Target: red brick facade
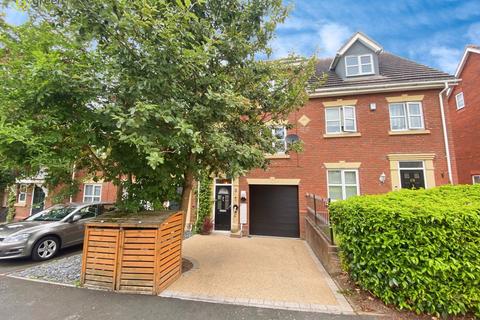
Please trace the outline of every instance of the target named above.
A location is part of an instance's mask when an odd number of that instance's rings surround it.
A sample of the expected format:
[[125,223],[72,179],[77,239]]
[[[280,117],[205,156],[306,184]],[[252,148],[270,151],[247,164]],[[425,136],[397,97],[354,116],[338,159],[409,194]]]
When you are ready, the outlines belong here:
[[[71,198],[72,202],[84,202],[84,192],[86,184],[92,184],[101,185],[101,196],[100,201],[107,202],[115,202],[117,189],[115,185],[110,182],[102,183],[88,182],[82,174],[77,175],[77,179],[83,182],[79,184],[78,193]],[[34,192],[34,184],[28,183],[26,186],[26,196],[25,201],[19,201],[19,192],[20,184],[17,184],[17,202],[15,205],[15,220],[20,220],[25,218],[31,215],[32,209],[32,199]],[[52,198],[54,191],[47,191],[44,206],[46,208],[52,205]],[[70,202],[70,199],[65,199],[65,203]]]
[[[305,199],[306,193],[314,193],[327,198],[327,170],[324,163],[336,163],[341,161],[361,163],[358,169],[360,194],[372,194],[385,193],[392,190],[392,181],[390,165],[387,155],[392,154],[434,154],[433,164],[434,168],[434,180],[436,186],[448,183],[448,172],[440,109],[439,96],[440,89],[420,91],[381,93],[352,96],[325,98],[313,98],[300,110],[290,115],[288,122],[296,126],[288,132],[297,134],[304,143],[304,151],[298,154],[291,154],[290,158],[272,160],[270,166],[266,171],[260,170],[254,170],[244,177],[240,178],[239,188],[248,192],[247,178],[300,179],[299,188],[300,233],[303,238],[304,232],[303,216],[306,210]],[[423,95],[422,102],[425,128],[429,133],[417,134],[389,135],[390,125],[387,97],[398,96],[403,94],[414,95]],[[350,100],[357,99],[356,108],[357,130],[362,136],[325,138],[325,111],[324,102],[339,99]],[[450,145],[453,164],[453,182],[456,183],[456,173],[453,152],[453,144],[450,140]],[[302,116],[308,117],[310,121],[304,126],[298,122]],[[371,111],[369,107],[371,103],[376,103],[376,111]],[[387,178],[382,184],[379,179],[383,172]],[[248,224],[242,228],[248,232]],[[448,110],[445,111],[448,119]]]
[[[461,80],[451,93],[448,100],[451,117],[451,121],[455,144],[459,183],[464,184],[471,184],[473,175],[480,175],[480,53],[473,52],[467,53],[463,67],[457,76]],[[457,110],[456,99],[456,94],[463,92],[465,108]],[[480,48],[476,51],[480,52]]]

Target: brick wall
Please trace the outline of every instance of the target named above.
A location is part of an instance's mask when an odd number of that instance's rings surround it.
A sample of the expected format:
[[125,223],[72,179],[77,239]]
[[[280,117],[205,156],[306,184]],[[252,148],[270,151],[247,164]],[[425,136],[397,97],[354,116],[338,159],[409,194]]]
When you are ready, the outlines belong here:
[[[314,193],[327,198],[327,171],[323,163],[344,161],[349,162],[362,162],[359,171],[360,194],[372,194],[385,193],[392,190],[390,171],[390,164],[386,155],[393,153],[434,153],[435,157],[433,161],[436,185],[448,184],[448,174],[442,127],[438,94],[441,90],[424,90],[426,91],[400,92],[329,98],[320,98],[312,99],[300,110],[290,115],[289,122],[296,126],[288,132],[297,134],[304,143],[304,152],[297,154],[291,154],[290,159],[274,159],[267,170],[252,170],[248,175],[240,178],[240,189],[249,192],[246,178],[267,178],[300,179],[299,192],[300,230],[302,238],[304,235],[305,193]],[[424,95],[422,104],[424,117],[425,129],[430,130],[430,134],[393,136],[389,135],[390,126],[388,104],[386,97],[398,96],[403,94],[416,95]],[[324,138],[325,130],[325,108],[322,102],[335,100],[339,98],[346,100],[351,99],[357,99],[356,109],[357,127],[361,137]],[[304,114],[311,120],[306,126],[302,126],[298,121]],[[380,184],[379,177],[384,172],[386,176],[386,182]],[[376,110],[371,112],[369,108],[370,103],[376,103]],[[456,170],[453,174],[456,183]],[[244,229],[248,230],[248,225],[244,225]],[[453,150],[453,142],[449,145]]]
[[[464,184],[472,184],[472,175],[480,174],[480,54],[470,53],[459,77],[462,81],[454,89],[448,100],[450,114],[456,150],[458,177],[459,183]],[[464,95],[465,107],[457,111],[455,95],[462,91]]]
[[[83,198],[84,194],[85,184],[89,183],[102,185],[101,197],[101,201],[106,202],[116,202],[116,197],[117,187],[113,183],[109,182],[100,183],[96,183],[92,181],[81,172],[76,174],[76,179],[83,182],[79,184],[78,193],[72,197],[72,202],[83,202]],[[33,184],[29,184],[27,190],[27,194],[26,201],[22,203],[16,203],[15,207],[16,213],[15,220],[20,220],[29,216],[31,212],[33,191],[34,187]],[[55,193],[55,190],[50,190],[46,198],[44,207],[47,208],[52,205],[52,198]],[[70,199],[66,199],[62,202],[66,203],[70,202]],[[18,200],[18,193],[17,198]]]

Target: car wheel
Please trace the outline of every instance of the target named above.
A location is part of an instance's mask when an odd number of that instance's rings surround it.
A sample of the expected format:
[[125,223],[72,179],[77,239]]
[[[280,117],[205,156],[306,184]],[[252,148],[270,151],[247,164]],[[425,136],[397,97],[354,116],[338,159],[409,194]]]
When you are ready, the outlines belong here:
[[53,258],[57,253],[59,249],[59,241],[56,237],[48,236],[50,237],[45,237],[39,240],[34,246],[32,252],[32,258],[37,261],[46,260]]

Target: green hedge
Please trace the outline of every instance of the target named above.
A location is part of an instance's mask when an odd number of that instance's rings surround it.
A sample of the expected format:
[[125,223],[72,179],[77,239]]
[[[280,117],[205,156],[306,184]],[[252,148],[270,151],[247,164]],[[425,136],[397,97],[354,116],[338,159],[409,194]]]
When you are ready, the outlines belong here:
[[480,317],[480,185],[473,186],[447,186],[426,190],[402,190],[382,195],[360,196],[330,204],[331,218],[338,236],[344,266],[351,276],[360,286],[369,291],[387,303],[418,312],[440,315],[452,315],[472,312]]

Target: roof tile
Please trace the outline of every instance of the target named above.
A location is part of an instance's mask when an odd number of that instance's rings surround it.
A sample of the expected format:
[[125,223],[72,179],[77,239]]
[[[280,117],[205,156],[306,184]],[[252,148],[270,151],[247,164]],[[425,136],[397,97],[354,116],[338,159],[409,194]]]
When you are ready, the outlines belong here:
[[383,52],[378,55],[379,67],[379,75],[354,77],[346,79],[343,79],[333,71],[329,69],[331,62],[333,58],[329,58],[319,59],[316,66],[316,79],[312,79],[312,82],[318,79],[322,79],[326,75],[326,81],[319,86],[318,89],[336,88],[374,84],[389,84],[409,82],[419,82],[437,80],[452,80],[456,78],[449,74],[398,56],[392,54],[387,52]]

